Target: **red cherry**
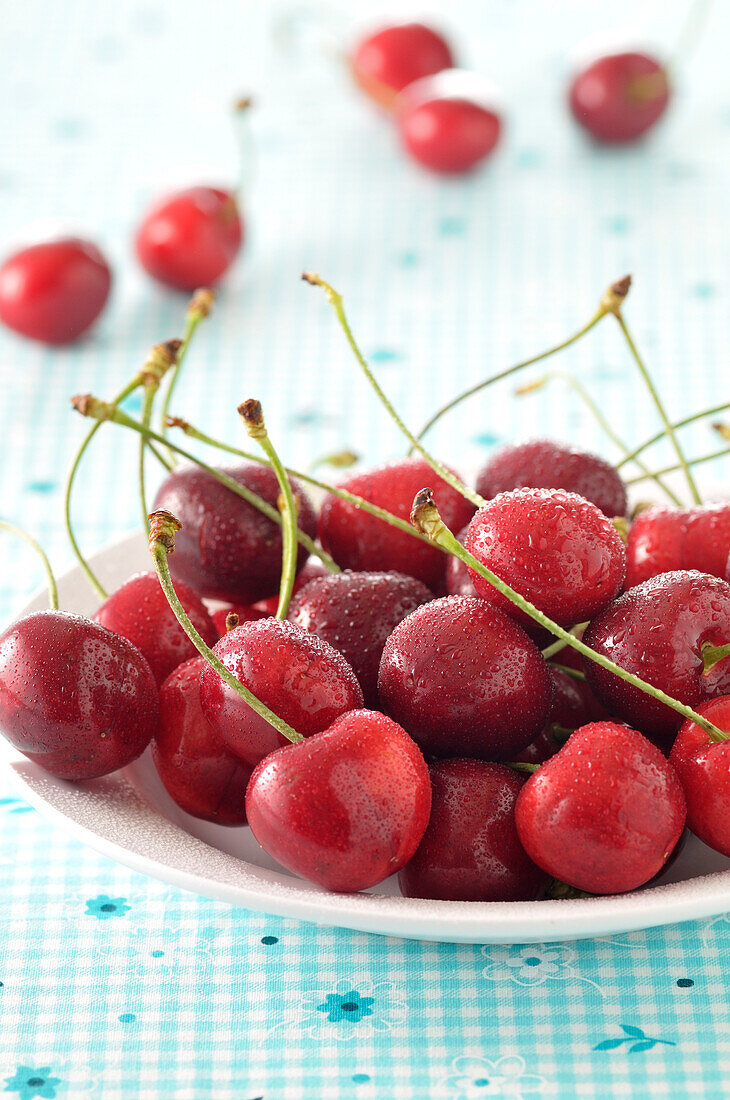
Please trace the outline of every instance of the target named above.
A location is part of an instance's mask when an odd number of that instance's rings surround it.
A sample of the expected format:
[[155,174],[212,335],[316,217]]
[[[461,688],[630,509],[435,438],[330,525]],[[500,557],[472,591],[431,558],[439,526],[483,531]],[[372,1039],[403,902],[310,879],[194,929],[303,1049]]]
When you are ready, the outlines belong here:
[[728,558],[730,551],[730,503],[715,503],[680,511],[666,508],[651,508],[641,512],[631,526],[628,537],[626,587],[630,587],[660,573],[684,569],[692,569],[726,578]]
[[[553,700],[546,724],[537,738],[513,759],[520,761],[539,764],[555,755],[565,742],[565,735],[559,735],[561,730],[573,730],[589,723],[610,718],[608,713],[595,697],[586,683],[575,679],[560,669],[549,667],[553,683]],[[554,727],[558,727],[557,735]]]
[[[313,579],[330,575],[322,563],[317,558],[310,558],[298,574],[295,581],[292,595],[295,595]],[[278,593],[265,600],[258,601],[254,608],[261,610],[265,615],[274,616],[278,609]]]
[[362,688],[366,708],[375,709],[379,706],[377,684],[381,655],[386,642],[396,626],[417,607],[433,599],[433,593],[415,578],[396,573],[360,573],[347,572],[318,578],[310,582],[291,602],[288,618],[298,626],[326,640],[345,657],[353,669]]
[[[450,595],[459,595],[477,597],[477,592],[475,588],[467,565],[454,555],[448,556],[445,578],[445,585],[446,593]],[[465,543],[467,528],[463,528],[456,537],[463,546]]]
[[477,477],[476,491],[487,500],[503,492],[521,488],[561,488],[586,498],[609,517],[624,516],[627,510],[627,500],[625,487],[616,469],[602,458],[547,439],[539,439],[505,447],[493,455],[482,468]]
[[[164,594],[156,573],[134,574],[101,604],[94,619],[110,630],[132,642],[147,660],[158,685],[181,663],[196,655],[197,651],[180,626]],[[208,645],[214,645],[219,635],[214,623],[200,597],[187,585],[180,583],[175,589],[195,628]]]
[[[706,844],[730,858],[730,740],[714,743],[705,731],[688,719],[680,728],[669,758],[676,771],[684,791],[687,804],[687,823],[692,832]],[[722,696],[698,705],[697,712],[724,731],[730,731],[730,696]]]
[[159,727],[151,744],[153,761],[164,787],[179,807],[193,816],[222,825],[233,826],[246,824],[245,793],[252,769],[246,765],[215,736],[201,709],[199,683],[205,660],[198,656],[178,666],[160,687],[160,718]]
[[148,273],[163,283],[190,292],[198,287],[215,285],[226,272],[239,252],[243,237],[243,227],[234,196],[227,190],[200,185],[165,196],[145,215],[136,235],[136,250],[139,261]]
[[[268,618],[240,625],[220,639],[212,650],[221,661],[256,697],[293,728],[306,737],[326,729],[343,713],[363,707],[362,692],[354,673],[343,656],[326,642],[289,622]],[[203,712],[218,737],[245,762],[254,765],[268,753],[285,743],[285,739],[226,684],[209,664],[201,673],[200,696]]]
[[10,328],[23,335],[53,345],[61,345],[73,342],[89,328],[101,312],[108,298],[112,276],[108,263],[95,245],[87,241],[72,238],[37,244],[17,252],[6,259],[0,268],[0,320]]
[[665,865],[684,829],[685,801],[677,775],[660,750],[639,733],[612,721],[591,723],[576,731],[559,753],[546,762],[528,780],[518,796],[515,816],[518,835],[528,855],[549,874],[573,887],[594,894],[624,893],[645,884]]
[[[223,637],[228,631],[226,621],[229,614],[234,613],[238,618],[238,625],[245,622],[254,621],[272,616],[253,606],[227,603],[211,612],[211,617],[216,628],[218,637]],[[176,587],[179,594],[179,583]],[[278,596],[276,600],[278,605]]]
[[157,728],[158,696],[154,678],[144,657],[130,642],[89,619],[57,611],[45,611],[26,616],[0,634],[0,730],[15,748],[59,778],[74,780],[94,778],[128,765],[143,752]]
[[284,867],[329,890],[347,892],[368,889],[396,872],[413,856],[428,823],[431,801],[431,791],[427,766],[417,746],[397,724],[380,713],[360,710],[342,716],[324,731],[300,743],[278,749],[261,762],[253,774],[246,794],[246,812],[252,832],[264,849]]
[[[720,646],[730,641],[730,584],[718,578],[694,571],[677,571],[659,575],[628,590],[589,625],[583,638],[587,645],[681,702],[693,708],[706,699],[730,693],[730,658],[721,659],[706,672],[702,652],[705,645]],[[676,712],[588,659],[584,659],[584,669],[589,686],[611,713],[648,735],[668,740],[675,734],[682,720]]]
[[[401,143],[413,159],[430,170],[445,174],[462,174],[472,170],[490,154],[498,142],[501,131],[501,122],[498,114],[480,101],[481,97],[468,95],[469,82],[461,79],[469,74],[445,72],[434,78],[428,78],[408,87],[399,100],[397,122]],[[456,78],[457,86],[464,85],[463,94],[448,90],[452,78]]]
[[541,898],[550,878],[534,864],[522,847],[516,830],[514,812],[516,800],[525,780],[510,769],[499,764],[463,759],[439,761],[431,766],[432,808],[428,827],[414,856],[398,875],[401,892],[407,897],[463,901],[529,901]]
[[[204,597],[249,605],[279,591],[282,546],[281,528],[206,472],[194,466],[184,466],[175,470],[164,480],[155,498],[154,510],[165,509],[179,518],[183,526],[176,539],[176,553],[170,557],[170,567],[173,578],[187,583]],[[278,482],[272,469],[251,463],[225,468],[225,473],[275,507],[279,494]],[[316,530],[316,517],[311,503],[298,484],[291,482],[300,506],[298,523],[301,529],[313,537]],[[301,568],[307,558],[307,552],[300,548],[298,563]]]
[[[329,495],[325,500],[320,513],[319,536],[323,547],[330,552],[341,567],[355,571],[393,571],[416,577],[434,592],[443,587],[447,556],[436,548],[415,539],[337,497]],[[452,530],[458,530],[465,526],[474,512],[474,506],[436,475],[423,459],[413,458],[354,475],[341,482],[341,487],[406,520],[410,519],[414,496],[425,485],[432,485],[439,510],[445,524]]]
[[[560,625],[567,626],[590,619],[614,598],[623,585],[625,570],[625,547],[615,527],[596,506],[578,495],[559,489],[519,489],[500,494],[481,508],[472,519],[467,532],[466,547],[477,560]],[[487,581],[472,570],[472,579],[479,595],[523,623],[529,619]]]
[[509,758],[532,742],[545,723],[553,697],[549,669],[539,650],[519,625],[483,601],[466,597],[444,597],[418,607],[394,630],[383,649],[378,686],[383,709],[399,722],[429,755],[500,759]]
[[360,87],[380,105],[390,109],[393,105],[399,91],[417,80],[453,66],[454,59],[449,45],[438,32],[420,23],[409,23],[385,27],[363,38],[352,51],[350,61],[353,74]]
[[629,52],[602,57],[577,74],[570,85],[569,96],[570,108],[577,122],[599,141],[609,143],[633,142],[652,127],[664,113],[669,101],[669,88],[665,68],[653,58],[644,54]]

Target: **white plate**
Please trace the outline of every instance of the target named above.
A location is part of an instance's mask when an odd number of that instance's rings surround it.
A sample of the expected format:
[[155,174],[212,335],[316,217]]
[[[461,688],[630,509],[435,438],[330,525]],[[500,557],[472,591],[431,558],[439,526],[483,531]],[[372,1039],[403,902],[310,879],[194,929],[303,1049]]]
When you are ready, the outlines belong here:
[[[9,762],[22,795],[51,821],[104,854],[136,870],[201,895],[259,911],[387,935],[447,942],[499,943],[557,941],[619,933],[690,919],[716,915],[730,908],[730,862],[690,836],[679,858],[653,887],[627,895],[576,900],[511,903],[473,903],[428,901],[401,898],[392,879],[367,893],[348,895],[328,894],[282,869],[262,851],[247,828],[229,829],[196,820],[178,809],[162,788],[147,753],[129,768],[100,780],[73,784],[55,778],[28,761],[11,754]],[[107,587],[114,588],[134,571],[151,567],[144,540],[140,534],[126,538],[92,559],[94,567]],[[80,570],[74,569],[59,580],[62,608],[92,614],[96,603]],[[24,614],[47,606],[41,594],[24,609]]]

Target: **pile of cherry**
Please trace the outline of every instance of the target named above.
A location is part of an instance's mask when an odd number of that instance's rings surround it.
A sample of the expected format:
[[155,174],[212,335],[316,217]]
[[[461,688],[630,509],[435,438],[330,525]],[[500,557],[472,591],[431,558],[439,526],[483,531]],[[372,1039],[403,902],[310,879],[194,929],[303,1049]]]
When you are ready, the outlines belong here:
[[[152,760],[169,795],[187,813],[223,826],[249,825],[261,846],[285,867],[333,891],[365,890],[395,873],[406,896],[460,900],[527,900],[579,891],[602,895],[635,889],[658,875],[676,851],[686,824],[705,844],[730,855],[730,504],[644,509],[628,518],[626,488],[616,468],[601,458],[544,439],[507,447],[487,460],[472,488],[433,458],[392,409],[357,347],[337,293],[317,276],[307,277],[327,293],[361,369],[418,454],[331,484],[283,467],[255,400],[238,409],[263,458],[218,442],[179,417],[165,417],[159,432],[151,428],[154,399],[163,377],[172,369],[169,396],[196,325],[210,311],[212,292],[199,290],[190,303],[184,340],[158,345],[115,403],[78,395],[73,407],[94,421],[69,475],[67,506],[80,457],[102,421],[129,429],[169,469],[148,517],[142,460],[140,489],[154,571],[134,575],[107,595],[71,537],[87,576],[104,598],[93,620],[60,611],[50,568],[51,609],[22,618],[0,636],[0,730],[17,749],[55,775],[68,780],[92,779],[128,765],[150,745]],[[240,457],[226,467],[210,466],[172,441],[171,429]],[[622,327],[628,278],[610,287],[591,325],[612,312]],[[118,403],[138,385],[146,389],[142,420],[133,420]],[[665,419],[696,500],[699,495],[672,425]],[[303,484],[326,490],[318,514]]]

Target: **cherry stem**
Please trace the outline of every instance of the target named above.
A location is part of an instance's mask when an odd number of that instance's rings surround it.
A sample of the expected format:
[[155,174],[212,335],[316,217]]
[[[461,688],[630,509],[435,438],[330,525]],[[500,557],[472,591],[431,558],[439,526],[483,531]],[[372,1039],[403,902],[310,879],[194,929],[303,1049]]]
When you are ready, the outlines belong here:
[[619,325],[623,333],[632,356],[650,394],[660,417],[664,425],[665,433],[670,439],[686,479],[694,503],[700,505],[702,500],[672,423],[669,419],[661,399],[651,376],[644,363],[632,338],[622,314],[619,304],[613,311]]
[[[176,362],[181,343],[178,339],[153,346],[140,372],[140,377],[144,387],[144,397],[141,418],[142,425],[147,429],[150,425],[155,399],[161,380],[167,372]],[[145,477],[145,462],[147,443],[146,437],[142,435],[139,442],[138,457],[138,481],[143,523],[146,531],[148,528]]]
[[[215,293],[211,288],[199,288],[193,294],[187,306],[185,327],[182,340],[177,353],[177,357],[163,400],[160,418],[160,433],[164,440],[166,433],[166,421],[172,397],[192,338],[200,322],[210,314],[214,303]],[[176,457],[168,447],[168,457],[173,469],[176,464]]]
[[[549,382],[558,379],[564,380],[577,394],[588,408],[600,426],[608,437],[623,454],[629,454],[629,447],[617,434],[583,383],[568,372],[557,370],[549,373],[534,382],[518,388],[515,393],[519,396],[536,391]],[[641,460],[635,459],[635,463],[644,474],[644,478],[652,478],[675,505],[681,506],[682,502],[676,494],[669,487],[662,483],[658,473],[653,473]]]
[[328,301],[332,306],[349,345],[359,365],[379,400],[403,435],[410,441],[412,449],[416,450],[438,476],[478,508],[486,502],[477,492],[469,488],[445,467],[428,453],[402,420],[378,383],[366,361],[355,339],[344,311],[341,295],[318,275],[310,272],[303,272],[302,279],[310,284],[321,287],[325,292]]
[[225,627],[227,633],[235,629],[239,624],[239,615],[233,611],[227,613],[225,620]]
[[576,681],[585,682],[586,678],[585,674],[581,671],[571,667],[563,665],[559,663],[551,662],[550,667],[563,673]]
[[251,189],[254,176],[254,147],[249,119],[249,114],[252,103],[251,97],[245,96],[239,98],[234,104],[234,125],[239,161],[239,177],[235,195],[236,204],[239,211]]
[[539,764],[530,763],[521,761],[506,762],[506,766],[516,771],[533,774],[540,768]]
[[201,655],[226,683],[237,694],[261,717],[292,743],[303,741],[303,737],[263,703],[229,671],[212,650],[208,647],[191,622],[176,593],[169,570],[168,555],[174,551],[174,535],[183,526],[172,514],[162,509],[149,514],[150,531],[149,536],[149,549],[164,593],[181,627]]
[[412,522],[435,542],[439,542],[516,606],[536,622],[593,662],[697,724],[714,740],[724,740],[730,737],[708,720],[689,707],[657,688],[624,669],[603,655],[593,650],[567,630],[557,624],[480,562],[461,545],[451,531],[445,526],[436,507],[432,491],[426,488],[416,495],[411,516]]
[[[542,650],[542,654],[545,659],[549,660],[563,650],[569,643],[560,639]],[[569,633],[575,635],[584,631],[590,623],[584,622],[574,626]]]
[[255,400],[250,399],[239,406],[238,411],[244,422],[249,437],[257,441],[266,455],[275,473],[281,492],[283,506],[280,510],[282,515],[282,565],[278,604],[275,617],[281,620],[286,619],[293,590],[297,571],[298,544],[297,537],[297,508],[288,475],[267,433],[261,404]]
[[[128,428],[158,442],[164,442],[174,453],[196,465],[255,508],[279,526],[283,525],[280,512],[260,497],[221,471],[209,465],[190,452],[169,441],[165,441],[152,429],[144,429],[142,425],[113,404],[102,401],[92,395],[86,394],[72,397],[72,405],[81,415],[93,418],[100,422],[107,420],[120,426]],[[314,542],[306,533],[297,528],[297,540],[309,553],[318,556],[330,573],[340,572],[340,568],[331,556]]]
[[[693,414],[673,423],[672,428],[676,430],[709,416],[720,414],[730,409],[730,403],[726,403]],[[664,439],[666,434],[663,430],[657,433],[629,452],[621,461],[616,464],[616,468],[620,469],[630,461],[634,461],[637,456],[650,446]]]
[[715,646],[710,643],[705,643],[701,649],[701,653],[704,667],[703,674],[708,675],[717,663],[730,655],[730,643],[718,646]]
[[7,521],[0,520],[0,530],[16,535],[22,539],[33,548],[40,558],[46,574],[47,579],[49,607],[53,610],[58,610],[59,602],[57,584],[49,559],[40,544],[29,534],[21,528]]
[[575,731],[575,729],[563,726],[559,723],[552,723],[550,727],[550,734],[554,741],[559,744],[564,744]]
[[548,890],[548,897],[554,900],[571,900],[589,898],[595,896],[554,878]]
[[[637,476],[626,481],[626,485],[633,485],[645,481],[649,477],[653,478],[657,480],[659,476],[675,472],[684,468],[678,464],[673,464],[652,473],[644,474]],[[730,448],[726,448],[695,458],[688,460],[688,465],[693,467],[702,464],[724,457],[730,454]]]
[[348,450],[344,450],[335,453],[322,456],[311,463],[309,469],[313,471],[322,466],[327,466],[335,468],[349,468],[360,462],[360,456],[353,452]]

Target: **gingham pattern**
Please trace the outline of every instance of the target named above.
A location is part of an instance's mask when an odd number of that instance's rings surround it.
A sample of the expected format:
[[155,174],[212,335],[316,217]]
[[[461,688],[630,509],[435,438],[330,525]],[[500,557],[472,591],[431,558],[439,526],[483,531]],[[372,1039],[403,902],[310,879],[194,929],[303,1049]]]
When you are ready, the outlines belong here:
[[[451,1],[440,14],[470,63],[501,84],[510,109],[504,146],[484,173],[468,181],[436,181],[405,164],[388,129],[320,56],[287,56],[276,46],[287,5],[181,0],[62,5],[26,0],[4,8],[0,127],[0,235],[4,251],[50,219],[86,231],[106,247],[118,271],[114,299],[94,335],[72,350],[50,352],[0,332],[3,512],[41,536],[59,570],[71,562],[60,524],[60,486],[67,461],[84,428],[65,407],[75,390],[110,396],[136,371],[149,344],[178,333],[183,302],[142,279],[129,256],[130,226],[161,185],[232,178],[236,163],[224,108],[231,96],[251,89],[260,104],[252,117],[259,153],[246,254],[196,341],[175,407],[212,432],[240,435],[234,406],[248,395],[262,399],[273,438],[295,464],[348,445],[371,461],[401,452],[401,442],[360,379],[321,294],[297,281],[303,266],[319,270],[344,293],[355,329],[393,401],[414,426],[457,388],[564,337],[587,319],[606,282],[632,269],[637,279],[626,314],[675,415],[726,398],[729,102],[726,78],[727,7],[716,4],[703,40],[681,73],[681,96],[667,124],[641,149],[592,150],[570,125],[560,102],[569,48],[585,35],[607,29],[606,5],[579,0]],[[726,919],[575,945],[490,948],[406,943],[252,915],[167,889],[117,866],[66,838],[14,797],[2,781],[0,810],[0,1079],[11,1097],[282,1098],[549,1096],[723,1096],[730,1072]],[[539,395],[515,400],[506,384],[444,423],[431,442],[446,459],[468,468],[494,443],[546,431],[604,449],[599,431],[558,381]],[[137,524],[132,442],[108,426],[84,468],[75,509],[82,544],[91,551]],[[579,372],[621,434],[633,442],[653,432],[655,422],[612,321],[555,364]],[[610,17],[672,48],[688,4],[620,0]],[[39,581],[36,564],[22,545],[2,542],[0,609],[5,620]],[[361,0],[334,12],[346,33],[380,14]],[[694,454],[715,448],[706,427],[684,435]]]

